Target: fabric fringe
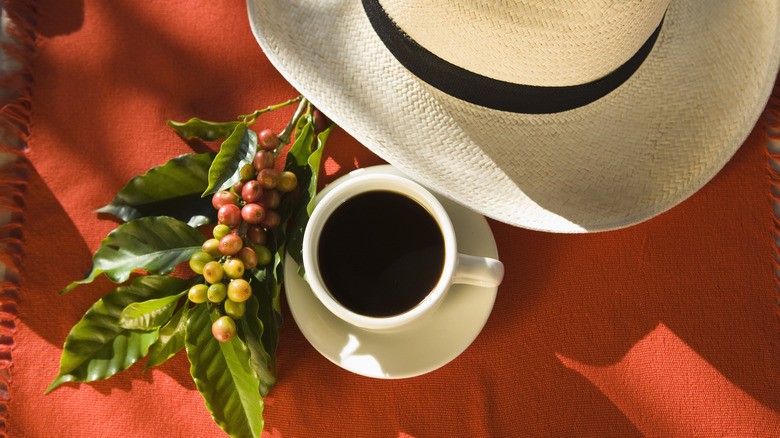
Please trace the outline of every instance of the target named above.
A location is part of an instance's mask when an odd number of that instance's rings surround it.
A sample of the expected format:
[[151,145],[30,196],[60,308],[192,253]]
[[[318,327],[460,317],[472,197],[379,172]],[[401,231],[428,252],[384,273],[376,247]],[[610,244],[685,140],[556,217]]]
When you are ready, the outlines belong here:
[[775,290],[777,306],[775,308],[779,323],[780,321],[780,75],[776,82],[765,111],[766,132],[767,132],[768,169],[771,181],[771,192],[773,212],[774,228],[774,265],[775,277],[777,281]]
[[22,248],[22,226],[24,199],[29,171],[29,164],[25,156],[30,125],[31,89],[36,36],[35,31],[37,12],[35,1],[6,0],[2,3],[5,37],[1,46],[4,55],[4,70],[0,75],[0,438],[7,436],[8,404],[11,396],[14,338],[16,327],[19,271]]
[[[6,438],[8,415],[8,402],[11,396],[14,338],[16,328],[18,289],[18,278],[22,248],[22,225],[24,201],[29,167],[25,154],[31,119],[31,90],[36,36],[35,32],[37,9],[36,0],[6,0],[0,4],[7,25],[4,30],[10,41],[0,45],[7,58],[19,64],[13,71],[0,73],[0,404],[0,438]],[[780,77],[778,77],[764,113],[766,123],[768,160],[767,166],[771,181],[771,194],[774,212],[774,254],[777,302],[776,313],[780,322]]]

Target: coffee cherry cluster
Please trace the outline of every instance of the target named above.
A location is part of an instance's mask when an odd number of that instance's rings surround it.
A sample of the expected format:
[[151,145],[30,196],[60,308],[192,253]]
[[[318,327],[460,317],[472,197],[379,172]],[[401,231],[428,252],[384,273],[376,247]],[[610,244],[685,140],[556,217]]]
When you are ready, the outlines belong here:
[[244,222],[267,229],[272,229],[280,226],[281,218],[275,210],[280,204],[282,195],[294,191],[298,185],[296,175],[289,171],[279,171],[274,168],[276,157],[274,151],[279,145],[279,138],[271,131],[267,129],[258,133],[258,142],[260,149],[256,154],[252,163],[244,165],[240,170],[241,180],[234,185],[231,189],[218,192],[212,197],[212,204],[218,211],[218,221],[234,230]]
[[268,230],[281,226],[281,216],[275,211],[284,195],[296,189],[297,179],[294,173],[287,171],[278,171],[274,169],[276,158],[274,151],[279,145],[279,139],[271,130],[266,129],[258,133],[258,150],[252,163],[244,166],[240,169],[241,180],[230,189],[217,192],[212,196],[212,204],[217,211],[218,223],[212,230],[213,237],[204,242],[201,250],[192,255],[189,262],[190,267],[194,272],[203,276],[205,283],[192,286],[188,293],[189,300],[196,304],[209,302],[223,310],[224,314],[213,323],[212,332],[216,339],[223,343],[229,341],[236,333],[236,320],[242,317],[245,311],[245,301],[252,295],[249,270],[269,264],[273,255],[267,246],[268,240]]

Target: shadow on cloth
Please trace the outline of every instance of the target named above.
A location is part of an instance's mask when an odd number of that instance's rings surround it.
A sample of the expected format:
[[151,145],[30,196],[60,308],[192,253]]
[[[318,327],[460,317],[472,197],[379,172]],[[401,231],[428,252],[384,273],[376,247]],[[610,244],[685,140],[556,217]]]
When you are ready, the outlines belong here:
[[[24,228],[25,242],[24,246],[26,254],[36,254],[35,258],[26,257],[22,259],[21,273],[19,319],[45,342],[60,348],[65,341],[64,337],[94,302],[117,286],[102,275],[93,283],[80,286],[63,296],[58,295],[59,291],[72,281],[80,279],[91,269],[92,254],[85,241],[53,194],[35,171],[30,171]],[[153,378],[151,371],[141,372],[146,359],[108,380],[89,383],[95,390],[108,395],[114,388],[129,392],[132,380],[136,379],[151,382]],[[188,371],[188,366],[183,367],[181,361],[187,362],[186,356],[182,354],[166,363],[155,368],[167,374],[185,388],[196,389]],[[57,370],[46,370],[53,380]],[[77,383],[66,383],[68,387]]]
[[[585,367],[609,367],[619,363],[661,323],[727,380],[769,409],[780,412],[779,344],[772,268],[771,213],[768,194],[763,139],[755,134],[710,184],[678,208],[630,229],[596,235],[550,235],[490,222],[502,260],[512,262],[488,323],[473,344],[460,356],[442,368],[418,378],[388,381],[356,377],[327,361],[306,342],[284,306],[278,353],[278,382],[266,399],[266,430],[282,437],[363,436],[384,437],[505,436],[508,430],[524,436],[643,436],[640,430],[600,388],[561,361],[561,356]],[[92,252],[115,222],[96,219],[90,210],[106,204],[131,176],[189,150],[164,124],[165,119],[181,120],[194,116],[213,120],[248,112],[292,97],[296,94],[263,58],[245,26],[245,4],[238,3],[149,2],[89,2],[82,29],[43,41],[37,64],[31,161],[35,164],[26,197],[25,250],[18,320],[32,331],[35,343],[16,346],[16,353],[40,346],[55,350],[89,306],[111,286],[105,278],[59,297],[57,291],[89,270]],[[189,378],[186,358],[181,354],[159,369],[177,381],[143,389],[153,377],[141,374],[141,363],[105,382],[58,389],[47,396],[16,391],[15,427],[30,434],[49,426],[78,428],[82,436],[97,436],[94,409],[104,413],[100,420],[126,415],[126,436],[163,436],[187,429],[215,428]],[[322,186],[356,167],[382,163],[339,129],[328,142]],[[189,423],[137,414],[136,407],[167,405],[186,406]],[[14,368],[18,378],[29,371],[27,383],[54,379],[56,369],[31,360]],[[64,397],[61,417],[40,418],[39,407]],[[272,129],[283,127],[290,112],[284,111],[264,119]],[[140,397],[124,393],[138,386]],[[113,396],[95,398],[93,389]],[[223,23],[243,23],[226,31]]]
[[[697,378],[684,372],[693,366],[705,377],[694,390],[725,382],[735,391],[722,393],[722,403],[735,402],[731,395],[738,394],[772,419],[780,412],[776,366],[779,358],[770,239],[746,238],[750,230],[765,229],[772,218],[754,206],[763,202],[745,194],[756,193],[767,202],[761,125],[714,181],[681,206],[642,224],[614,232],[584,235],[559,235],[520,229],[490,221],[502,260],[511,261],[514,269],[508,270],[489,321],[474,343],[460,356],[440,369],[413,379],[386,381],[364,378],[354,379],[307,346],[286,308],[279,349],[279,381],[267,398],[266,420],[276,435],[287,436],[286,430],[332,430],[327,425],[307,423],[308,418],[338,418],[338,414],[367,405],[381,406],[403,400],[403,410],[411,417],[437,416],[436,424],[410,420],[393,427],[393,410],[378,410],[370,432],[359,424],[338,422],[338,429],[347,434],[371,433],[375,436],[398,436],[399,430],[411,436],[442,436],[450,423],[490,436],[513,424],[523,435],[567,436],[575,423],[580,436],[640,436],[661,423],[642,423],[628,413],[609,385],[600,383],[598,370],[624,369],[640,352],[645,361],[630,369],[634,376],[651,378],[654,367],[667,362],[652,357],[670,353],[662,347],[684,346],[689,355],[676,355],[682,377]],[[382,163],[369,157],[354,158],[333,148],[324,155],[332,170],[320,181],[324,185],[352,169],[357,158],[363,166]],[[480,406],[490,415],[463,423],[461,403]],[[402,394],[428,394],[419,400],[406,399]],[[292,412],[309,412],[316,407],[312,415],[290,416]],[[290,394],[300,385],[307,387],[305,393]],[[700,399],[683,397],[679,402],[694,403]],[[649,342],[667,339],[669,333],[676,342]],[[450,379],[453,374],[464,378],[455,383]]]
[[81,29],[84,23],[84,0],[62,0],[55,2],[51,2],[47,7],[40,10],[37,18],[41,36],[42,35],[49,38],[64,35],[68,35]]

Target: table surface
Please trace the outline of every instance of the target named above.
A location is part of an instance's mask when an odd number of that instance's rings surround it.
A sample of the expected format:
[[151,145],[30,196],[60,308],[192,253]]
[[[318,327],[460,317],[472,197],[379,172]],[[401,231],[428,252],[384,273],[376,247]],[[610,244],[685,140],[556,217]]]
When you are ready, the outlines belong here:
[[[284,299],[277,355],[277,382],[264,401],[265,437],[422,437],[587,436],[776,436],[780,428],[780,334],[775,256],[777,223],[772,207],[776,180],[771,147],[780,128],[776,108],[765,115],[726,167],[695,195],[664,214],[628,229],[585,235],[548,234],[488,221],[507,271],[484,329],[462,354],[439,369],[415,378],[391,380],[363,377],[340,368],[319,354],[301,334]],[[190,376],[187,358],[182,352],[161,366],[144,371],[142,361],[108,380],[82,384],[68,383],[44,395],[57,372],[64,339],[91,304],[114,287],[105,277],[62,296],[56,293],[91,269],[91,256],[118,221],[92,212],[109,202],[131,177],[183,153],[211,151],[216,145],[182,140],[166,124],[166,120],[226,120],[298,96],[265,58],[250,32],[244,2],[195,0],[158,2],[70,0],[43,0],[35,2],[5,1],[10,16],[17,19],[10,55],[18,68],[3,84],[11,93],[0,117],[8,136],[2,143],[6,160],[0,172],[4,277],[0,297],[0,390],[6,437],[225,437],[212,419]],[[384,162],[338,127],[326,144],[320,182],[323,187],[352,170]],[[292,108],[265,114],[258,123],[278,131],[285,126]]]

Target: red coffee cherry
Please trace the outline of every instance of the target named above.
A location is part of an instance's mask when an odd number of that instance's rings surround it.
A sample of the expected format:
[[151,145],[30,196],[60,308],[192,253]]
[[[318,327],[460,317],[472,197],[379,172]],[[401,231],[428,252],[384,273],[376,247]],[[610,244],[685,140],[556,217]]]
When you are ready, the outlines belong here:
[[257,255],[253,249],[248,247],[243,247],[235,256],[242,261],[245,269],[250,270],[254,268],[258,265],[258,260]]
[[251,224],[258,224],[265,218],[267,214],[265,209],[261,205],[254,203],[249,203],[244,206],[241,211],[241,215],[243,220]]
[[315,133],[319,133],[325,130],[331,123],[330,119],[326,116],[318,109],[315,108],[312,112],[314,119],[314,129]]
[[219,208],[217,215],[219,224],[224,224],[231,228],[234,228],[241,224],[241,212],[238,206],[234,204],[226,204]]
[[219,210],[223,206],[229,204],[238,204],[238,199],[236,195],[226,190],[215,192],[212,198],[212,204],[215,209]]
[[242,238],[237,235],[233,234],[229,234],[221,239],[219,243],[219,248],[221,253],[227,256],[231,256],[236,254],[243,246]]
[[247,228],[246,235],[250,245],[265,245],[267,242],[267,234],[265,230],[262,226],[258,225],[252,225]]
[[229,316],[225,315],[217,319],[212,325],[212,333],[215,338],[220,342],[227,342],[231,340],[236,334],[237,328],[235,321]]
[[280,172],[273,169],[264,169],[259,172],[257,179],[261,184],[264,189],[272,189],[276,188],[279,180],[279,176]]
[[281,197],[279,191],[275,189],[270,189],[268,190],[264,190],[257,203],[263,206],[267,210],[275,210],[280,205],[281,201]]
[[263,150],[272,151],[276,149],[279,145],[279,139],[277,135],[273,131],[269,129],[264,129],[258,133],[258,144]]
[[245,180],[239,180],[239,181],[235,183],[232,187],[233,192],[237,194],[240,194],[242,191],[243,187],[247,181]]
[[281,223],[281,217],[276,211],[270,210],[266,212],[265,217],[258,223],[265,228],[270,229],[277,228]]
[[271,151],[260,149],[256,154],[252,163],[253,166],[256,171],[259,172],[264,169],[269,168],[274,168],[275,162],[275,154]]
[[263,188],[259,181],[255,180],[251,180],[246,182],[242,189],[241,196],[244,201],[248,203],[252,203],[257,202],[260,198],[263,192]]

